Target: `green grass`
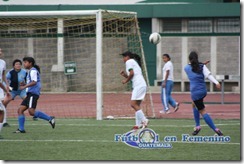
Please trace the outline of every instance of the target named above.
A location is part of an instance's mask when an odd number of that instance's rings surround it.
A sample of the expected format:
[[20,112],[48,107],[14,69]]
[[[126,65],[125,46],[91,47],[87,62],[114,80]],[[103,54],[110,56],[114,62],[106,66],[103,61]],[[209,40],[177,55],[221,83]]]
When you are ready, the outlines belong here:
[[[240,160],[241,147],[240,140],[240,120],[214,120],[215,124],[222,130],[224,134],[231,137],[231,142],[222,144],[200,143],[192,143],[172,142],[173,149],[139,149],[130,147],[121,142],[114,142],[114,134],[122,134],[130,130],[135,120],[109,120],[97,121],[93,119],[56,119],[56,128],[52,129],[50,125],[45,121],[40,120],[36,121],[28,120],[26,122],[26,134],[17,134],[11,133],[17,129],[17,119],[8,120],[11,126],[2,129],[1,135],[4,139],[0,139],[0,159],[5,160]],[[161,141],[166,136],[177,136],[179,142],[182,134],[191,134],[194,125],[192,119],[151,119],[149,128],[153,129],[159,135]],[[212,136],[215,133],[201,120],[203,126],[200,135]]]

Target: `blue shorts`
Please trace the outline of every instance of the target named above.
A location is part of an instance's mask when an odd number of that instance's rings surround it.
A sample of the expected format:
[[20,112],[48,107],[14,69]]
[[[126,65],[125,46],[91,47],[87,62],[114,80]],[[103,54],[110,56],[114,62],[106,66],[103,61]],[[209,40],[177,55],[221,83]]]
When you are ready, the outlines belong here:
[[26,90],[25,89],[23,90],[18,90],[16,91],[12,90],[11,93],[12,99],[13,101],[15,97],[18,96],[20,96],[23,100],[26,96]]

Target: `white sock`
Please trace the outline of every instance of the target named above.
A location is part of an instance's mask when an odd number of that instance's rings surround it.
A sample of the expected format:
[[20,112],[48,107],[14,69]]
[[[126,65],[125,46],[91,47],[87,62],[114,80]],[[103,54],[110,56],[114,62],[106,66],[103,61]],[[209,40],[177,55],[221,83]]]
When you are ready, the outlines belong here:
[[138,112],[135,112],[135,122],[136,126],[140,126],[140,121],[139,117]]
[[[3,123],[6,123],[7,121],[7,111],[5,107],[4,108],[4,118]],[[4,105],[3,104],[3,106],[4,106]]]
[[[0,100],[0,107],[2,111],[3,109],[4,113],[4,118],[2,123],[0,124],[4,124],[6,121],[6,109],[2,102]],[[1,129],[0,128],[0,130],[1,130]]]
[[0,134],[3,126],[3,123],[0,123]]
[[142,110],[141,109],[137,111],[136,114],[138,115],[138,119],[140,124],[144,121],[146,120],[146,118]]

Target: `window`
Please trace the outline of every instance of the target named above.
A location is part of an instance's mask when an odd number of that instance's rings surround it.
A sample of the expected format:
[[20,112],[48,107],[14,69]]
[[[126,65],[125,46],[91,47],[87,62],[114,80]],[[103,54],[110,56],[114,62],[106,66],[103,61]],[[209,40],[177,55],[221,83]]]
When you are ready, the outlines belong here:
[[217,32],[240,32],[240,19],[238,18],[219,18],[221,19],[217,19]]
[[188,20],[188,32],[191,32],[195,33],[193,32],[202,33],[200,32],[204,33],[211,32],[212,30],[212,20],[208,19],[210,20],[205,19],[207,20]]
[[162,31],[167,33],[168,32],[181,32],[182,30],[182,20],[180,19],[164,19],[163,22],[163,29]]

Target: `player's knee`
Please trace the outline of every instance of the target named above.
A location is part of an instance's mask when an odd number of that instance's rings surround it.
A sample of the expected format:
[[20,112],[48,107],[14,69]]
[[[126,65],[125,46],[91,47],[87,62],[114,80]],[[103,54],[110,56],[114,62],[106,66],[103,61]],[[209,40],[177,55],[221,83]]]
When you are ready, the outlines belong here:
[[33,109],[29,109],[29,114],[32,116],[34,116],[35,111]]

